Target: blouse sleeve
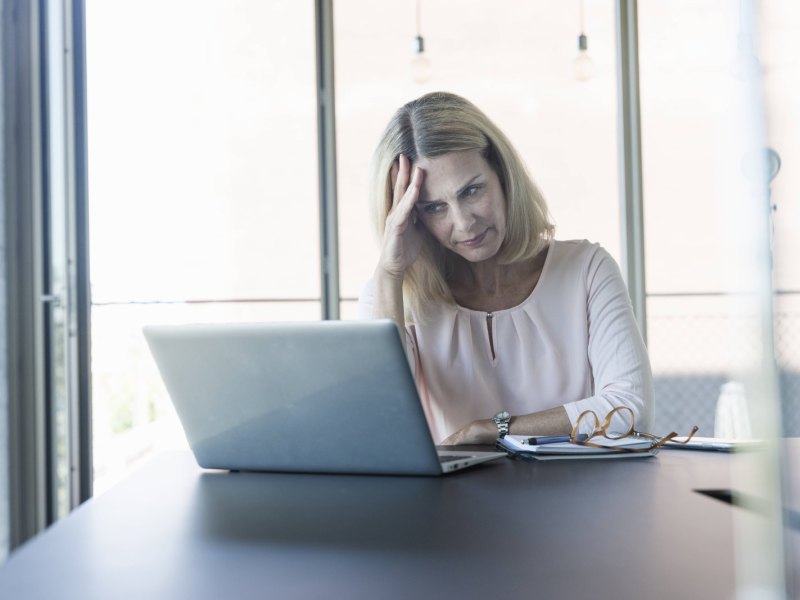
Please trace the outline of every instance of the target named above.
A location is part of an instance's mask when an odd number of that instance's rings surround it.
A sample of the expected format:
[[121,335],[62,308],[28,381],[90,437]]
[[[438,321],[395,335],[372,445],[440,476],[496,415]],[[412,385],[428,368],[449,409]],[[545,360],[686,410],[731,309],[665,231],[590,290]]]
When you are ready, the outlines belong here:
[[[654,388],[649,358],[634,316],[627,290],[615,261],[606,251],[599,247],[590,256],[585,270],[587,297],[588,335],[588,356],[594,383],[593,396],[564,405],[573,426],[583,411],[592,409],[601,420],[614,408],[620,406],[629,407],[633,412],[637,429],[648,432],[652,430],[654,419]],[[624,430],[626,426],[619,417],[610,429]],[[593,424],[585,421],[580,429],[587,433]]]

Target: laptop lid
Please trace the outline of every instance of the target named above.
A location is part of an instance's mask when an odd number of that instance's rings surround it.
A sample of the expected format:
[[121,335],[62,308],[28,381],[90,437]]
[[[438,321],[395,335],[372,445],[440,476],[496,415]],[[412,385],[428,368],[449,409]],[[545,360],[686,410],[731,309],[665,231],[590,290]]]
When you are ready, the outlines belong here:
[[440,475],[442,471],[396,325],[390,320],[370,321],[326,321],[295,323],[215,324],[144,327],[144,333],[198,464],[205,468],[302,472]]

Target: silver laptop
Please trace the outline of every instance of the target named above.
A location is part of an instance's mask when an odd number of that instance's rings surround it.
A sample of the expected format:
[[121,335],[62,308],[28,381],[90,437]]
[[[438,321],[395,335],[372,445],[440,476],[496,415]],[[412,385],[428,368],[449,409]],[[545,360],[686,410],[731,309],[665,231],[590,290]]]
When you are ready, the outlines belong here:
[[218,324],[144,327],[144,333],[198,464],[203,468],[291,472],[438,475],[504,456],[495,452],[437,451],[430,434],[397,327],[389,320],[370,321],[327,321],[296,323]]

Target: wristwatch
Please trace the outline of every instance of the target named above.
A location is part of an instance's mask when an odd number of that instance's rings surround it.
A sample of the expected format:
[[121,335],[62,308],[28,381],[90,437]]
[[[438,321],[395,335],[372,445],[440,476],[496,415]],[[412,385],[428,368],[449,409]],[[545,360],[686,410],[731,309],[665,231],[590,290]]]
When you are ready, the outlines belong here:
[[509,427],[511,416],[509,412],[503,410],[494,415],[493,419],[498,429],[498,437],[502,438],[506,436],[509,432]]

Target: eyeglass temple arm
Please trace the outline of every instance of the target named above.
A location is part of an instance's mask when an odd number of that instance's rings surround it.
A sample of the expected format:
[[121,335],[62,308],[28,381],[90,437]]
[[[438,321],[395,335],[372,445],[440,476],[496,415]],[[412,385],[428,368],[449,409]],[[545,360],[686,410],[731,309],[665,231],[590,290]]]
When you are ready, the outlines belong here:
[[699,428],[699,427],[695,425],[684,441],[680,441],[673,439],[678,436],[677,432],[672,432],[659,440],[651,447],[654,449],[663,446],[666,442],[671,441],[677,444],[685,444],[689,442],[698,430]]

